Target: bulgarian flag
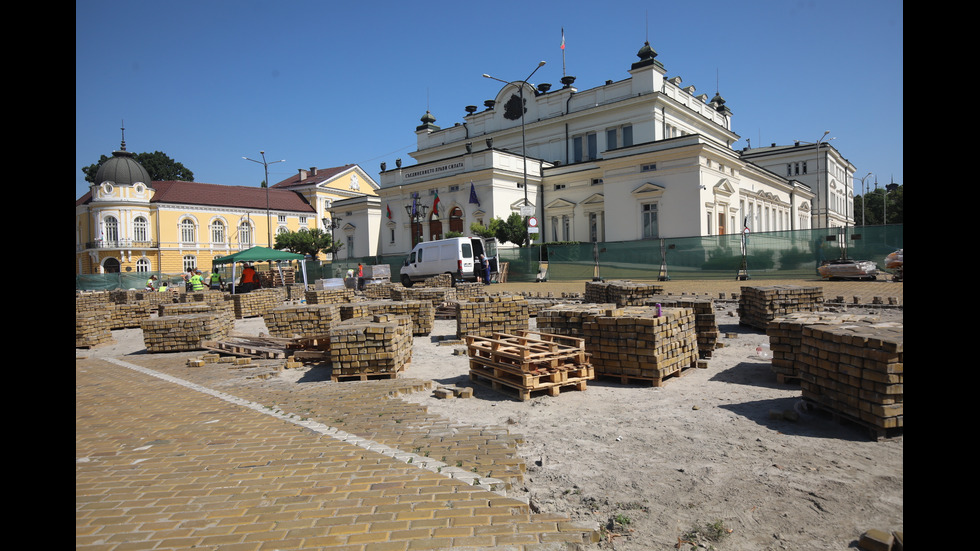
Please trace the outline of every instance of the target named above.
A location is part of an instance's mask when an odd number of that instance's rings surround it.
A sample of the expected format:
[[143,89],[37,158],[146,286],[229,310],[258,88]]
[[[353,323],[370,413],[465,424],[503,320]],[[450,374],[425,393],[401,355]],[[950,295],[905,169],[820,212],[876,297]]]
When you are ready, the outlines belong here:
[[433,214],[438,213],[438,205],[440,201],[438,194],[438,191],[435,192],[435,197],[433,203],[432,210],[433,208]]
[[390,208],[390,205],[386,205],[387,213],[387,217],[389,220],[392,219],[392,212]]
[[560,47],[563,51],[565,48],[565,39],[563,27],[562,26],[561,32],[562,36],[561,45]]

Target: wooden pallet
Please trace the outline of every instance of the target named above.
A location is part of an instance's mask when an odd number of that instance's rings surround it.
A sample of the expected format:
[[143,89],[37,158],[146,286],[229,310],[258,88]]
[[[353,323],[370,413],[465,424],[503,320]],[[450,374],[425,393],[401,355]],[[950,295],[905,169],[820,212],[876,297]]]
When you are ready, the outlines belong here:
[[670,373],[662,375],[661,377],[645,377],[614,373],[597,373],[595,378],[605,378],[618,379],[621,384],[640,384],[649,385],[653,387],[662,387],[668,380],[682,376],[686,371],[690,370],[696,366],[690,366],[690,367],[678,369]]
[[556,384],[562,384],[594,379],[594,368],[590,365],[576,365],[565,368],[539,369],[532,371],[518,370],[505,365],[487,364],[478,360],[470,360],[470,372],[486,378],[509,384],[517,388],[525,388],[531,390],[539,390],[549,385]]
[[[558,368],[569,365],[580,365],[589,363],[584,344],[584,339],[548,334],[552,339],[535,338],[546,334],[540,332],[532,336],[495,333],[491,338],[471,335],[466,336],[468,355],[485,363],[516,367],[526,371],[543,368]],[[573,345],[559,343],[558,339],[569,341],[577,341]]]
[[519,400],[525,401],[531,398],[533,394],[540,393],[544,393],[550,396],[558,396],[562,389],[584,391],[587,387],[587,378],[575,379],[570,379],[564,382],[540,383],[533,387],[526,387],[508,380],[502,380],[482,372],[470,370],[470,381],[489,383],[494,390],[501,392],[509,390],[516,393]]
[[279,339],[258,337],[236,336],[230,336],[217,341],[203,341],[200,346],[204,349],[231,355],[264,359],[286,359],[286,339]]

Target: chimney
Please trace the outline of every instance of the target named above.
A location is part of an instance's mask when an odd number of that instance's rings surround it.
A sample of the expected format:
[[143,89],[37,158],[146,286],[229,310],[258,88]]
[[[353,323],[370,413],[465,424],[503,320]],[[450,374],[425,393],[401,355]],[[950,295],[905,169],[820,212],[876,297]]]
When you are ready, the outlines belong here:
[[299,180],[304,180],[307,178],[307,174],[306,170],[302,169],[298,169],[299,176]]
[[317,174],[317,167],[313,166],[315,167],[310,167],[309,171],[311,176],[316,176]]

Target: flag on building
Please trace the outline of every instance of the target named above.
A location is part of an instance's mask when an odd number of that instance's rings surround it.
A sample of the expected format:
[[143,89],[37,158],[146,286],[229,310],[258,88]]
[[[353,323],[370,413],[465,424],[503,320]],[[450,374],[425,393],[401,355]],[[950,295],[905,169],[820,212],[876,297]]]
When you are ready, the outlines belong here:
[[437,214],[438,212],[438,205],[440,201],[438,194],[438,190],[437,192],[436,190],[432,208],[433,210],[433,214]]
[[386,205],[387,213],[387,217],[389,220],[392,219],[392,212],[390,208],[390,205]]
[[565,48],[565,40],[564,31],[562,27],[562,36],[561,45],[560,47],[563,51]]
[[476,205],[480,206],[480,203],[476,194],[474,185],[472,181],[471,182],[471,188],[469,200],[469,203],[474,204],[478,204]]

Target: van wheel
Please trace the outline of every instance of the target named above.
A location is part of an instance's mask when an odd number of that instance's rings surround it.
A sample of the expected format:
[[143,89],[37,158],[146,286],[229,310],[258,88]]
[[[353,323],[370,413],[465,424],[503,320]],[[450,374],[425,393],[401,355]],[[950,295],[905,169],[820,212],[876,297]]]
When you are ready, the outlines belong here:
[[402,274],[401,277],[401,282],[403,286],[408,288],[412,287],[413,282],[411,280],[408,275]]

